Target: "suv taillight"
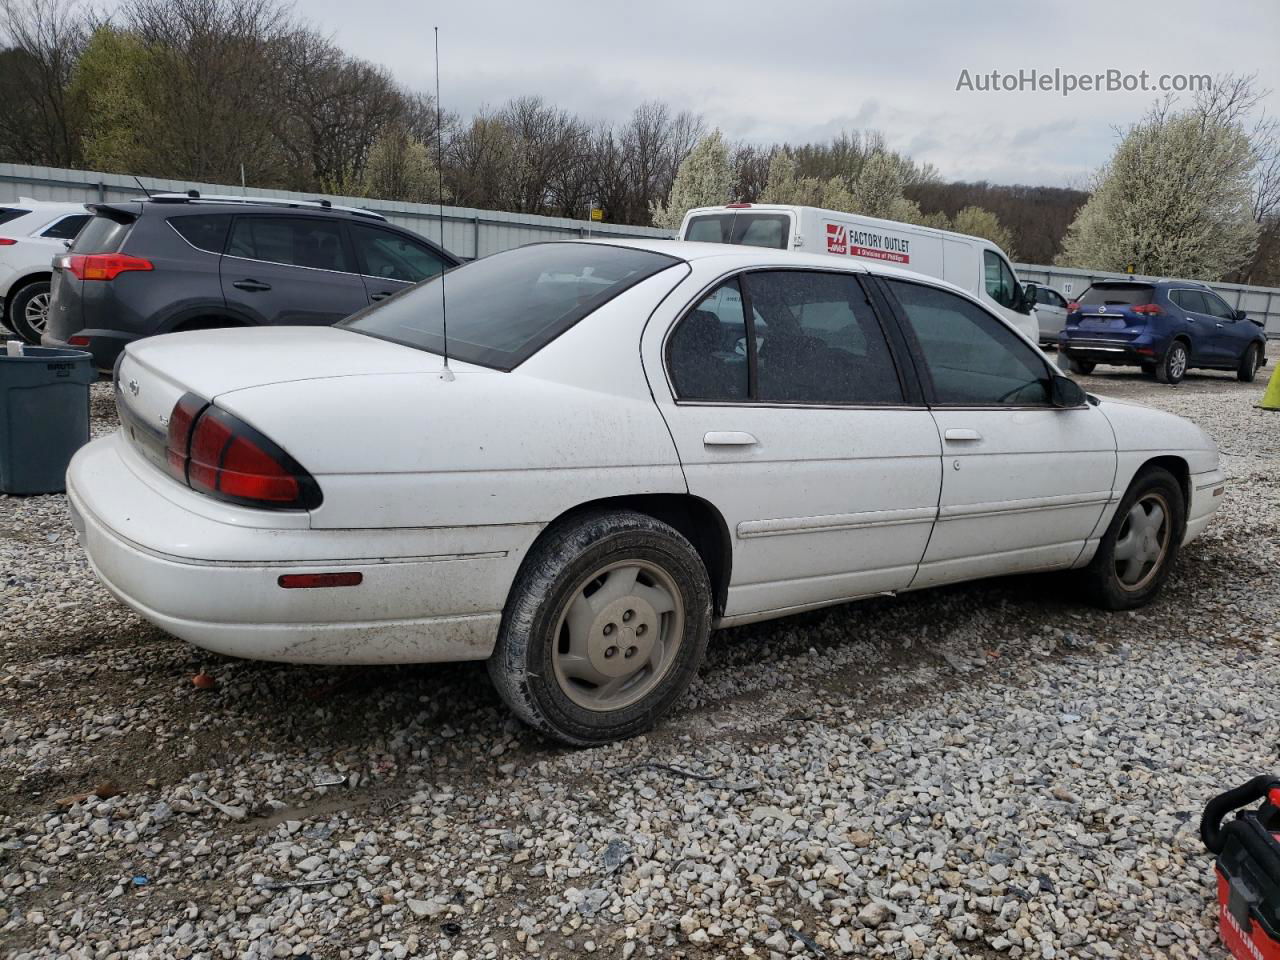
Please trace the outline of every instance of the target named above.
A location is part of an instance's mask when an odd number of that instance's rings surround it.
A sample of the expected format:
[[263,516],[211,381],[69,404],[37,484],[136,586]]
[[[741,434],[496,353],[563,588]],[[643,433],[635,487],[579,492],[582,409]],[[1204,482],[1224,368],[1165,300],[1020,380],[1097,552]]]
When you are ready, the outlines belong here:
[[1141,304],[1131,307],[1132,312],[1141,315],[1162,315],[1164,311],[1159,305],[1152,303],[1147,304]]
[[1074,300],[1067,303],[1067,307],[1066,308],[1069,313],[1078,311],[1080,308],[1080,303]]
[[169,418],[166,458],[170,474],[195,490],[226,501],[250,506],[286,509],[313,509],[321,503],[322,497],[318,486],[310,474],[277,445],[259,432],[225,411],[211,405],[189,392],[178,401]]
[[135,271],[151,271],[155,268],[149,260],[124,254],[68,254],[60,258],[63,268],[70,271],[77,279],[84,280],[111,281],[121,273]]

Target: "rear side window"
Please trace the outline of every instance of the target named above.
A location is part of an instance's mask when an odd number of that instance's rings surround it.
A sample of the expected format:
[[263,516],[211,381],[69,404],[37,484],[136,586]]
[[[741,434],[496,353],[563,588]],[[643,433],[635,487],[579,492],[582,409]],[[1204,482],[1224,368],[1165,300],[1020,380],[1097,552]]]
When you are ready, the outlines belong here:
[[1103,283],[1095,283],[1081,296],[1079,303],[1084,306],[1113,305],[1119,306],[1148,304],[1152,302],[1155,289],[1149,285],[1126,283],[1113,284]]
[[232,219],[231,215],[210,214],[206,215],[180,216],[168,220],[169,225],[190,244],[198,249],[215,254],[221,254],[224,248],[227,234]]
[[948,291],[906,281],[886,280],[905,314],[921,350],[939,404],[965,406],[1048,405],[1048,369],[1037,353],[1014,332],[974,303]]
[[726,243],[781,249],[787,249],[790,218],[784,214],[778,214],[725,212],[727,213],[701,215],[691,218],[685,232],[684,240],[692,241]]
[[749,386],[747,338],[743,300],[738,280],[733,279],[722,284],[706,296],[681,321],[668,342],[668,364],[676,396],[685,400],[733,402],[747,399]]
[[1207,312],[1204,296],[1199,291],[1181,289],[1172,291],[1169,295],[1171,300],[1178,306],[1187,311],[1198,313],[1203,313]]
[[119,251],[134,221],[130,219],[117,219],[100,214],[92,217],[76,236],[70,250],[79,253],[113,253]]
[[91,215],[87,214],[75,214],[64,217],[52,224],[41,233],[41,237],[66,240],[74,239],[89,220]]
[[[682,319],[668,343],[668,364],[677,399],[721,401],[754,400],[765,403],[828,405],[896,404],[903,402],[903,394],[884,334],[860,284],[852,275],[782,270],[751,272],[719,286]],[[755,385],[748,390],[749,370],[754,363]]]
[[1235,311],[1230,307],[1219,297],[1213,293],[1206,291],[1201,294],[1204,300],[1206,311],[1211,315],[1220,319],[1226,319],[1231,320],[1235,318]]
[[10,207],[8,208],[0,208],[0,224],[5,224],[28,214],[29,210]]
[[901,403],[904,398],[884,334],[858,280],[851,275],[800,271],[767,271],[747,274],[743,281],[753,319],[757,372],[758,398],[761,402],[853,405]]
[[280,264],[342,272],[355,272],[346,251],[339,224],[318,218],[241,216],[235,219],[226,253],[231,256]]
[[412,283],[437,275],[445,268],[444,261],[428,247],[395,232],[353,223],[349,227],[362,273],[367,276]]

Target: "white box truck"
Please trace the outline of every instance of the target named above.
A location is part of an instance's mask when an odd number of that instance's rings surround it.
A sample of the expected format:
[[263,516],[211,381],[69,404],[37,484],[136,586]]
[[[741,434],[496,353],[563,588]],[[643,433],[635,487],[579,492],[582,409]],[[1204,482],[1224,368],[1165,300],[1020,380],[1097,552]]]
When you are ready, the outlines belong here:
[[732,203],[725,206],[696,208],[686,214],[679,233],[680,240],[741,244],[859,258],[887,263],[950,282],[977,297],[1035,343],[1040,340],[1035,308],[1001,248],[987,239],[920,226],[813,207],[769,204]]

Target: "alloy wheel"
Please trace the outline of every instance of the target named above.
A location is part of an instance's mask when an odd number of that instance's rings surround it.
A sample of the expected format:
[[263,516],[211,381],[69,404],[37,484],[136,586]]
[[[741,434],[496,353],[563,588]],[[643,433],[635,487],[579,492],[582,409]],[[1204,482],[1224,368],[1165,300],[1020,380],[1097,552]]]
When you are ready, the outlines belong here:
[[1172,349],[1172,353],[1169,359],[1169,369],[1170,379],[1175,381],[1183,377],[1186,371],[1187,365],[1187,357],[1185,349],[1179,345],[1175,345]]
[[24,319],[31,330],[38,334],[42,334],[47,326],[51,297],[51,293],[47,291],[33,295],[27,302],[23,312]]

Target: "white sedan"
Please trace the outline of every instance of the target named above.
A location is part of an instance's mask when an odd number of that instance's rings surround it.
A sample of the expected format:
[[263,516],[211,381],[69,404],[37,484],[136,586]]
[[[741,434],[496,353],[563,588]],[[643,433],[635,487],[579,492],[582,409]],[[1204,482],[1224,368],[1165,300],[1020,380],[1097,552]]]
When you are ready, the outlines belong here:
[[1214,443],[1188,421],[1150,409],[1089,397],[1030,343],[972,297],[947,284],[895,269],[768,249],[692,243],[591,241],[530,245],[468,264],[378,304],[335,327],[215,330],[158,337],[130,344],[115,374],[122,429],[81,449],[68,471],[70,508],[95,571],[115,595],[165,630],[204,648],[243,658],[355,664],[486,659],[498,692],[524,721],[574,745],[603,742],[644,731],[682,695],[699,666],[710,630],[875,595],[1022,571],[1075,570],[1092,599],[1113,610],[1138,606],[1157,594],[1181,546],[1204,530],[1225,489]]

